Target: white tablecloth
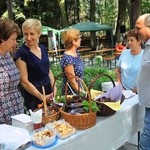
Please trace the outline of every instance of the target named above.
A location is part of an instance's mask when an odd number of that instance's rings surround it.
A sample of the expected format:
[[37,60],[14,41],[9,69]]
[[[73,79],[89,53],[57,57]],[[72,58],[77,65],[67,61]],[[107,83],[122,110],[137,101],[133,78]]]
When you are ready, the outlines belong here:
[[[93,150],[115,150],[121,146],[131,138],[136,133],[141,130],[141,128],[143,124],[144,112],[144,108],[140,107],[138,103],[138,98],[136,94],[135,96],[129,99],[125,99],[125,100],[122,105],[120,110],[114,115],[109,117],[97,117],[97,122],[95,126],[86,130],[82,130],[78,131],[72,136],[66,139],[62,140],[58,140],[57,144],[55,146],[45,149],[54,150]],[[33,150],[38,149],[32,146],[31,146],[27,149],[29,150]]]

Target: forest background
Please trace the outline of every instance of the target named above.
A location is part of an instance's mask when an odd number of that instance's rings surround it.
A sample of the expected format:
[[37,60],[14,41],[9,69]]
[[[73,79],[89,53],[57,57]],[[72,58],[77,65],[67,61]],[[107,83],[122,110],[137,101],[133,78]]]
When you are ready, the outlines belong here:
[[[113,34],[115,35],[116,39],[120,37],[121,33],[120,32],[121,27],[125,27],[125,31],[129,29],[134,28],[135,22],[139,15],[146,13],[150,13],[150,1],[148,0],[20,0],[0,0],[0,17],[8,17],[14,20],[21,26],[23,21],[27,18],[36,18],[40,19],[43,25],[51,27],[59,30],[80,22],[89,22],[89,21],[107,25],[111,26],[113,30]],[[95,38],[95,33],[92,34],[93,38]]]

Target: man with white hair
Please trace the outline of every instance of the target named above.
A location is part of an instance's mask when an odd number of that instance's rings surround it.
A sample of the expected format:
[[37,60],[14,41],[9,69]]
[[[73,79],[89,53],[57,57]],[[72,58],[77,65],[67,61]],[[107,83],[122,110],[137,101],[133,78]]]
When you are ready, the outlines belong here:
[[145,15],[141,15],[137,20],[135,26],[136,31],[139,35],[140,39],[145,43],[145,46],[143,55],[141,68],[138,75],[137,83],[139,102],[139,104],[145,107],[145,112],[144,125],[140,139],[140,144],[139,142],[140,150],[150,150],[150,14],[143,14]]

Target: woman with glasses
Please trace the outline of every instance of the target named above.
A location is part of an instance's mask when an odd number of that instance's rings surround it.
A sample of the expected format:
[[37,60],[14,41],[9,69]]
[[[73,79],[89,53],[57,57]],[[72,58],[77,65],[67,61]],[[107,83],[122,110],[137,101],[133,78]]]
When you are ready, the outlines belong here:
[[65,92],[65,86],[68,79],[69,81],[67,94],[70,95],[77,93],[78,89],[78,84],[73,76],[74,76],[78,77],[82,79],[83,78],[84,70],[84,64],[82,60],[81,60],[77,50],[80,46],[81,42],[81,38],[80,31],[77,29],[73,28],[65,30],[62,34],[62,40],[64,45],[66,49],[61,60],[61,66],[62,70],[64,73],[63,80],[62,93],[64,96]]

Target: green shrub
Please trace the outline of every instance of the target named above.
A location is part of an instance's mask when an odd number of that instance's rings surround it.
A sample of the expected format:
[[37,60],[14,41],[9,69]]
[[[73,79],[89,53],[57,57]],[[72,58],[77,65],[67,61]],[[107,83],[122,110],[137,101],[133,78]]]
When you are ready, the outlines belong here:
[[[97,67],[97,65],[93,65],[95,66],[91,66],[85,67],[84,74],[84,79],[83,79],[86,85],[89,86],[93,78],[100,74],[104,73],[110,75],[114,80],[115,82],[115,71],[113,70],[108,70],[107,68],[103,67]],[[96,90],[101,90],[101,83],[105,82],[110,81],[110,79],[106,77],[101,77],[101,78],[97,80],[94,84],[92,88]],[[62,71],[60,66],[59,64],[55,65],[57,64],[53,64],[52,66],[51,64],[51,69],[53,73],[55,78],[60,74],[61,74]],[[61,92],[62,83],[62,79],[60,76],[56,83],[57,88],[57,92],[59,96]]]
[[[89,86],[92,80],[92,78],[93,80],[95,76],[96,78],[96,76],[101,74],[104,73],[110,75],[115,81],[115,71],[113,70],[108,70],[108,69],[104,67],[100,67],[90,66],[92,67],[87,67],[85,68],[84,77],[84,82],[87,83],[85,84]],[[110,79],[106,77],[102,77],[98,79],[94,84],[92,88],[96,90],[101,90],[101,84],[104,82],[110,81]]]

